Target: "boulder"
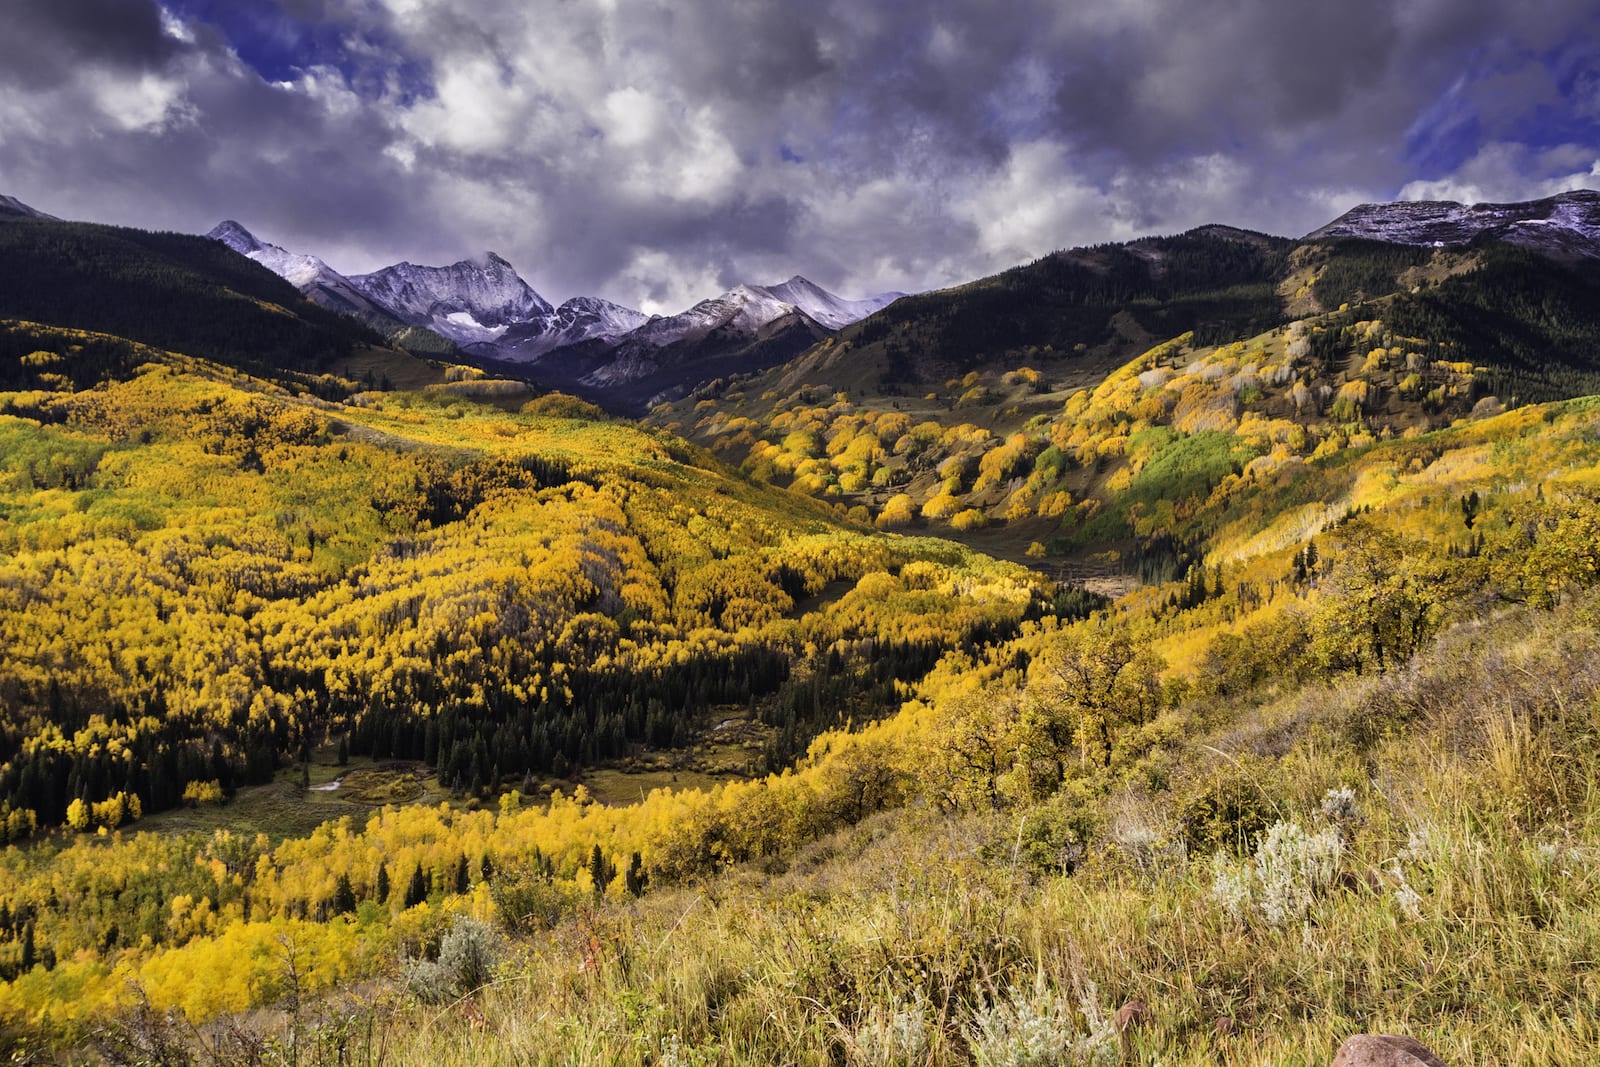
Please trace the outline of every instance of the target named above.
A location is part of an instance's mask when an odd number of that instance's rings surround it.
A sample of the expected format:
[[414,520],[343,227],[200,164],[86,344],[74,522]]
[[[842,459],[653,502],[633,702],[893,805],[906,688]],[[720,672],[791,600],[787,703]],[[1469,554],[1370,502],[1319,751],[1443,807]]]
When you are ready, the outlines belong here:
[[1114,1018],[1114,1025],[1117,1033],[1124,1033],[1147,1025],[1152,1017],[1149,1007],[1143,1000],[1135,998],[1128,1001],[1119,1009]]
[[1364,1034],[1353,1036],[1345,1040],[1338,1049],[1332,1067],[1447,1067],[1443,1060],[1425,1046],[1411,1038],[1399,1035],[1375,1035]]

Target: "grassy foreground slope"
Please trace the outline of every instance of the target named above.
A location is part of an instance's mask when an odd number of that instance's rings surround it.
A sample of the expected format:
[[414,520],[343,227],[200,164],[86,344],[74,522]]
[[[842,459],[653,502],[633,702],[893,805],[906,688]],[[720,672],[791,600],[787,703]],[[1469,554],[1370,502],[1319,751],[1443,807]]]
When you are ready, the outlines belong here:
[[[1595,760],[1595,600],[1547,615],[1517,610],[1450,633],[1400,674],[1316,685],[1245,707],[1229,702],[1163,721],[1175,739],[1105,783],[1036,805],[946,813],[921,807],[877,817],[801,850],[784,874],[743,869],[699,889],[649,893],[640,902],[581,912],[546,935],[497,946],[493,983],[469,998],[419,1004],[412,995],[374,1009],[335,1000],[299,1023],[328,1063],[343,1032],[395,1063],[1035,1064],[1132,1063],[1327,1066],[1342,1039],[1359,1031],[1412,1034],[1453,1064],[1589,1064],[1600,1035],[1600,991],[1593,962],[1600,947],[1600,767]],[[1241,852],[1212,853],[1187,838],[1210,820],[1258,828]],[[1113,1023],[1118,1007],[1136,998],[1149,1005],[1148,1020],[1121,1034]]]

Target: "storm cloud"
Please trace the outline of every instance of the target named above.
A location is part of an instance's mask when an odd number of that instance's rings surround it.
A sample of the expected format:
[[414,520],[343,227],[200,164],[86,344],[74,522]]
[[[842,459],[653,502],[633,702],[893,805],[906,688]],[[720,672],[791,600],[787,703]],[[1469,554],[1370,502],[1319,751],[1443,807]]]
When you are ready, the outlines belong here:
[[270,240],[356,273],[399,259],[441,263],[492,247],[551,299],[587,292],[653,310],[674,310],[738,281],[771,282],[799,272],[846,294],[927,288],[970,279],[1062,247],[1221,222],[1287,234],[1304,233],[1358,202],[1399,196],[1510,199],[1600,183],[1600,15],[1590,0],[1354,0],[1338,5],[1259,0],[988,0],[714,0],[169,0],[16,0],[0,48],[0,189],[58,216],[200,232],[231,216]]

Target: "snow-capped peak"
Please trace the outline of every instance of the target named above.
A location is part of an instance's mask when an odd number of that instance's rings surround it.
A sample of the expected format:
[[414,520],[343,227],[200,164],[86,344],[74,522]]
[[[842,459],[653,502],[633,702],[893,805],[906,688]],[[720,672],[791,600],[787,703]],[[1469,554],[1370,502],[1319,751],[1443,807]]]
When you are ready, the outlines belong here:
[[220,223],[206,235],[210,239],[221,242],[238,253],[247,256],[262,249],[266,246],[239,222],[229,219]]
[[369,297],[411,325],[427,326],[461,344],[478,344],[495,341],[511,327],[550,315],[554,309],[519,276],[509,262],[493,252],[488,252],[439,268],[403,262],[370,274],[355,277],[351,280]]
[[570,321],[574,322],[585,321],[591,323],[588,336],[616,337],[638,328],[648,321],[650,317],[641,312],[598,297],[575,297],[563,303],[553,316],[553,321],[561,322]]
[[787,315],[799,312],[826,330],[838,330],[866,317],[902,295],[891,293],[848,302],[798,274],[779,285],[737,285],[719,296],[700,303],[665,322],[677,322],[689,327],[714,328],[725,325],[753,332]]
[[315,286],[322,285],[349,287],[349,281],[332,269],[318,257],[290,252],[278,246],[262,241],[236,221],[226,220],[206,235],[224,244],[235,251],[261,264],[305,292]]
[[798,274],[787,281],[767,289],[772,295],[804,312],[821,325],[831,330],[839,329],[872,314],[906,294],[895,292],[880,294],[853,301],[841,298]]
[[1401,244],[1442,246],[1464,244],[1482,235],[1557,255],[1571,255],[1600,258],[1600,192],[1581,190],[1533,201],[1501,204],[1482,203],[1469,206],[1451,201],[1417,201],[1360,205],[1309,235],[1308,239],[1335,237],[1359,237]]
[[215,227],[206,235],[285,279],[314,303],[339,313],[353,315],[372,325],[393,324],[393,317],[369,299],[348,279],[316,256],[293,253],[273,244],[262,241],[237,221],[226,220]]

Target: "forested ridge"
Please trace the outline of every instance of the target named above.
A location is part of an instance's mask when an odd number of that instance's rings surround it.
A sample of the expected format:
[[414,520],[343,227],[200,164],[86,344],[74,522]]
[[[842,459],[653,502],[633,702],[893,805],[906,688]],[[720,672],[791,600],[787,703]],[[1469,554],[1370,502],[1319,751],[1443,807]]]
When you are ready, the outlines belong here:
[[[199,236],[22,217],[0,217],[0,317],[110,335],[159,348],[221,361],[268,377],[290,372],[316,375],[333,369],[358,346],[382,343],[378,335],[355,321],[312,304],[288,282],[216,241]],[[0,364],[13,374],[11,360],[0,357]],[[3,384],[16,388],[16,377],[8,377]]]

